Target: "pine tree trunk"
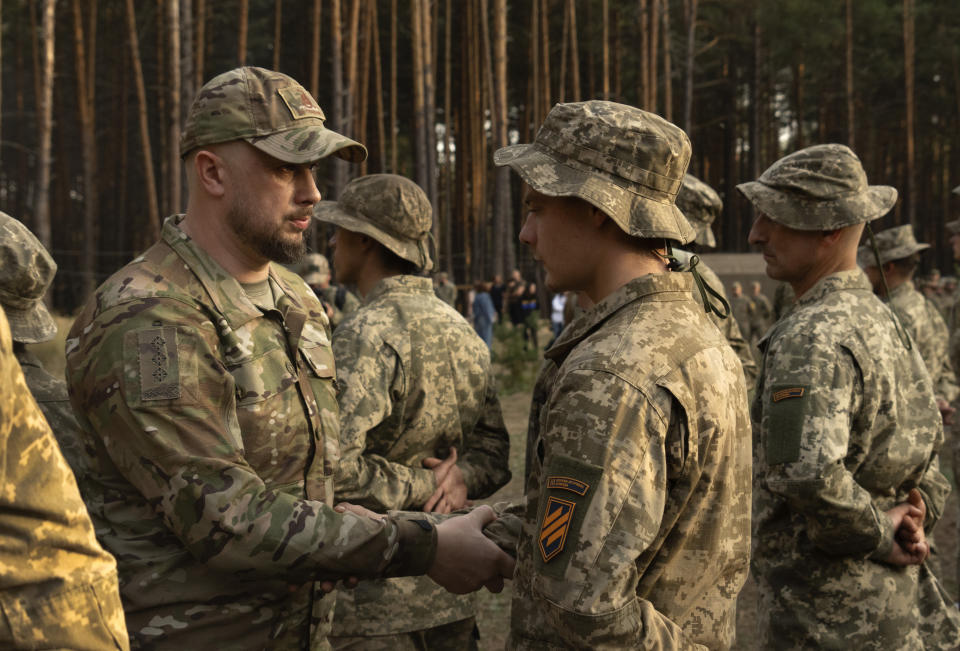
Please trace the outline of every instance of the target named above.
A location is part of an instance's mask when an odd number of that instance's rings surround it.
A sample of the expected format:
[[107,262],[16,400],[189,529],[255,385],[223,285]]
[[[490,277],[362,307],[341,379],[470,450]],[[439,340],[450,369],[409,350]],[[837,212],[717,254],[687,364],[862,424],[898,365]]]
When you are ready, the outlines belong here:
[[[314,0],[311,15],[312,21],[311,50],[309,66],[310,74],[309,86],[311,94],[316,98],[319,94],[319,76],[321,45],[322,6],[320,0]],[[275,33],[275,56],[278,62],[276,69],[279,69],[279,51],[282,40],[279,26]],[[277,0],[277,25],[281,24],[279,12],[282,3]]]
[[[495,117],[494,123],[496,128],[494,138],[495,149],[508,146],[507,75],[507,9],[506,0],[494,0],[493,9],[493,65]],[[493,244],[493,273],[503,276],[515,265],[515,253],[513,244],[515,236],[512,220],[512,205],[510,171],[508,167],[496,167],[495,174]]]
[[422,28],[423,24],[421,13],[424,9],[422,0],[412,0],[410,5],[411,13],[411,29],[413,96],[415,173],[414,178],[415,182],[424,190],[427,186],[426,119],[424,101],[424,67],[423,54],[424,48]]
[[246,66],[247,44],[248,28],[249,0],[239,0],[238,7],[238,19],[237,54],[238,66]]
[[649,23],[650,31],[648,64],[649,70],[649,105],[647,110],[656,113],[658,112],[658,54],[659,46],[660,4],[661,0],[650,0],[650,18]]
[[648,0],[638,0],[638,13],[640,17],[640,86],[638,90],[638,103],[641,109],[650,110],[650,95],[649,91],[650,85],[649,46],[649,33]]
[[[274,5],[274,27],[273,50],[272,69],[276,71],[280,70],[280,61],[282,41],[282,17],[283,9],[282,0],[275,0]],[[317,16],[317,7],[315,6],[314,20],[319,21],[319,16]],[[311,61],[311,74],[314,65],[313,60],[317,57],[313,57]],[[315,26],[314,33],[318,35],[319,27]],[[319,6],[319,0],[314,4]],[[315,93],[315,88],[310,90]]]
[[423,187],[429,199],[435,215],[438,207],[436,173],[436,133],[435,88],[434,77],[435,73],[433,44],[435,40],[432,25],[432,16],[429,2],[423,2],[420,15],[422,23],[421,34],[423,39],[422,46],[422,70],[424,125],[426,183]]
[[[74,33],[76,82],[77,90],[77,106],[79,115],[83,165],[82,169],[84,202],[82,250],[81,261],[81,295],[87,298],[96,288],[97,253],[98,237],[97,226],[98,194],[96,184],[96,146],[94,100],[95,87],[88,85],[92,76],[88,67],[95,62],[95,57],[87,57],[88,49],[80,0],[73,0],[72,4]],[[95,43],[90,41],[89,50],[95,50]],[[91,11],[96,11],[96,1],[91,5]]]
[[[580,66],[576,12],[575,0],[568,0],[568,9],[570,17],[570,45],[572,80],[572,101],[577,102],[581,101],[580,80]],[[511,271],[515,265],[512,263],[509,266]]]
[[906,202],[907,223],[913,224],[916,220],[916,172],[915,149],[915,52],[914,0],[903,0],[903,30],[905,73],[905,84],[906,156]]
[[688,134],[692,133],[693,126],[692,121],[693,96],[695,64],[695,53],[696,25],[698,5],[698,0],[686,0],[687,14],[687,34],[686,51],[684,107],[683,128]]
[[41,7],[40,61],[41,67],[40,91],[38,95],[37,110],[38,153],[37,164],[37,187],[35,217],[35,234],[44,247],[51,250],[50,195],[51,157],[51,141],[53,121],[52,103],[54,76],[55,0],[43,0]]
[[196,22],[196,27],[194,57],[195,64],[194,69],[194,83],[195,89],[199,90],[204,83],[206,43],[205,33],[206,23],[206,5],[205,0],[195,0]]
[[845,21],[845,92],[847,120],[847,145],[855,150],[855,133],[854,77],[853,62],[853,0],[846,0]]
[[372,31],[373,53],[373,64],[376,122],[377,135],[376,164],[375,171],[382,172],[386,170],[386,132],[384,122],[384,114],[382,67],[382,59],[380,43],[380,34],[377,2],[370,2]]
[[137,248],[146,248],[150,241],[158,239],[160,230],[160,216],[158,208],[156,183],[155,179],[148,118],[146,93],[140,57],[139,41],[136,29],[136,18],[133,0],[126,0],[125,4],[131,63],[138,105],[139,128],[143,158],[146,195],[145,201],[148,213],[148,222],[144,233],[141,237]]
[[168,96],[165,91],[167,87],[167,71],[168,67],[166,57],[166,6],[172,0],[156,0],[156,34],[155,43],[156,83],[151,89],[156,88],[155,102],[157,118],[160,124],[153,134],[157,139],[157,147],[159,154],[159,171],[158,198],[160,215],[170,214],[171,198],[169,192],[170,188],[169,177],[171,171],[169,165],[166,122],[168,118],[167,105]]
[[542,84],[541,88],[542,96],[541,113],[538,122],[542,122],[552,106],[550,63],[549,15],[547,0],[542,0],[540,12],[540,19],[541,23],[540,30],[542,61],[541,69],[542,73]]
[[663,34],[662,38],[663,50],[664,99],[664,109],[663,116],[669,121],[673,122],[672,111],[672,59],[671,55],[672,43],[672,36],[670,23],[669,0],[663,0],[662,15],[662,24]]
[[397,137],[398,133],[397,114],[398,95],[397,82],[397,59],[398,55],[397,42],[398,38],[397,31],[397,0],[391,0],[391,8],[390,37],[391,41],[390,66],[390,114],[389,118],[390,140],[390,171],[395,174],[399,173],[398,160],[398,146]]
[[602,86],[601,95],[604,100],[610,100],[609,47],[610,36],[609,33],[609,11],[608,0],[602,0],[601,7],[602,36],[601,40],[602,44]]
[[169,171],[169,195],[168,212],[177,213],[183,209],[181,195],[181,169],[179,153],[180,129],[181,123],[180,104],[181,98],[180,53],[181,48],[179,4],[178,0],[167,0],[167,25],[169,62],[169,102],[167,152]]
[[[344,111],[344,98],[345,92],[343,74],[341,0],[330,0],[331,28],[330,32],[333,70],[332,76],[333,90],[332,123],[334,131],[343,134],[346,122]],[[335,158],[333,162],[332,199],[337,199],[346,183],[347,173],[347,162]]]
[[[439,228],[439,235],[434,235],[438,242],[442,242],[436,263],[438,269],[445,269],[450,273],[452,266],[453,234],[453,219],[456,191],[454,184],[454,168],[451,162],[451,143],[454,124],[452,112],[452,46],[453,16],[451,9],[451,0],[446,0],[444,16],[445,43],[444,48],[444,114],[445,126],[443,138],[444,182],[444,198],[443,209],[437,221],[443,220]],[[442,253],[444,264],[440,259]]]
[[180,23],[181,27],[180,44],[181,57],[180,64],[180,81],[181,85],[180,110],[181,121],[188,113],[197,90],[195,83],[195,46],[194,23],[194,11],[193,0],[180,0]]

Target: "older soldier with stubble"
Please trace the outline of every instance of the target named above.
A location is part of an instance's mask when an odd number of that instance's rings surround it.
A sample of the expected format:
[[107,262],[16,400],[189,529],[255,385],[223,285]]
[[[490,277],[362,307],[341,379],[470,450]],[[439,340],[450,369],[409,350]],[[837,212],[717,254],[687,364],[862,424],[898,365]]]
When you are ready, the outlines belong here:
[[[337,278],[356,285],[365,303],[335,330],[333,345],[340,383],[341,458],[335,481],[336,497],[378,512],[407,509],[446,513],[466,507],[467,500],[486,498],[509,480],[509,436],[504,425],[487,347],[460,313],[434,294],[430,279],[422,275],[433,267],[435,254],[431,237],[432,211],[427,195],[411,180],[391,174],[375,174],[350,181],[336,202],[320,202],[315,213],[317,219],[337,226],[331,242]],[[425,576],[363,581],[355,588],[338,594],[331,642],[335,648],[400,650],[421,648],[463,651],[477,647],[476,602],[471,596],[452,596]]]
[[[795,152],[773,164],[758,180],[737,186],[759,211],[748,239],[762,251],[768,277],[790,283],[797,297],[795,305],[760,342],[762,372],[752,410],[755,437],[754,570],[760,591],[761,645],[765,648],[792,649],[828,648],[887,649],[957,648],[956,610],[946,604],[938,582],[923,564],[929,548],[925,535],[937,522],[951,487],[939,470],[938,451],[943,440],[941,420],[924,362],[890,309],[873,294],[870,283],[856,263],[857,246],[865,223],[886,214],[897,200],[895,188],[869,185],[860,160],[843,145],[818,145]],[[939,609],[920,608],[929,596],[940,601]]]
[[509,647],[518,649],[593,648],[729,648],[734,638],[736,597],[746,577],[749,554],[750,436],[743,371],[735,353],[693,297],[694,273],[668,272],[671,247],[692,241],[694,230],[674,204],[690,155],[690,141],[681,129],[651,113],[608,101],[555,105],[532,143],[498,150],[494,163],[509,166],[527,183],[524,199],[526,218],[519,236],[543,266],[551,291],[578,291],[593,305],[570,324],[549,349],[534,390],[528,438],[528,472],[524,502],[486,531],[517,554]]
[[353,162],[365,158],[363,146],[324,128],[324,114],[309,93],[290,76],[249,66],[216,76],[197,93],[180,144],[190,190],[187,213],[166,219],[160,241],[105,282],[77,318],[66,345],[70,394],[87,441],[96,450],[95,475],[85,496],[104,546],[117,557],[123,602],[133,646],[154,649],[325,649],[333,603],[316,582],[345,578],[428,574],[441,584],[462,592],[487,584],[496,589],[510,569],[509,558],[480,534],[480,526],[494,517],[489,508],[433,526],[425,521],[372,520],[332,509],[333,483],[339,456],[339,423],[329,325],[323,306],[301,278],[275,263],[294,263],[304,252],[304,235],[320,196],[313,175],[314,162],[332,154]]

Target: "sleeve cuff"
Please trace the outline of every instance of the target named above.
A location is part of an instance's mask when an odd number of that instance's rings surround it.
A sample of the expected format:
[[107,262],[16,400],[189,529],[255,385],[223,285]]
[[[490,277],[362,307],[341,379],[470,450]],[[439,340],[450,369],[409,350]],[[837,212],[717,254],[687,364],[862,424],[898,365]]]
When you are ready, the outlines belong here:
[[882,561],[887,558],[893,549],[895,532],[891,520],[885,513],[874,506],[878,523],[880,530],[880,541],[878,546],[870,555],[870,559],[878,561]]
[[398,531],[397,543],[399,548],[381,576],[385,577],[416,576],[426,574],[432,565],[436,554],[437,542],[436,526],[424,519],[393,519]]

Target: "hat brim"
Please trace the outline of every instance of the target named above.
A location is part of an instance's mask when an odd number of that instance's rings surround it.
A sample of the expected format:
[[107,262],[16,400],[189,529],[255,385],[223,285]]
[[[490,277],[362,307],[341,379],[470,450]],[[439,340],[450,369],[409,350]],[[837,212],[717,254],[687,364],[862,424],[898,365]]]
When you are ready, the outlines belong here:
[[960,195],[960,185],[956,186],[958,187],[953,188],[952,192],[955,194],[956,194]]
[[887,214],[897,201],[898,193],[895,188],[888,186],[868,186],[866,190],[855,195],[832,200],[812,200],[788,194],[757,181],[752,181],[736,185],[737,189],[761,212],[773,221],[797,230],[832,230],[874,220]]
[[[909,245],[904,245],[885,250],[879,252],[880,264],[884,265],[889,262],[902,259],[919,252],[930,248],[930,244],[920,243]],[[874,256],[872,248],[868,245],[864,245],[858,248],[858,263],[860,267],[875,266],[876,262],[876,256]]]
[[356,216],[343,210],[336,201],[321,201],[314,207],[314,217],[319,221],[332,224],[353,232],[364,234],[374,239],[398,256],[418,266],[422,271],[430,271],[433,267],[433,261],[430,256],[429,247],[421,247],[418,242],[398,238],[381,230],[365,219]]
[[[494,165],[499,166],[508,166],[519,174],[530,187],[541,194],[560,197],[569,196],[583,199],[606,214],[625,232],[632,236],[640,238],[662,238],[676,240],[682,245],[693,241],[696,233],[681,211],[670,201],[660,201],[642,196],[621,185],[616,178],[596,170],[589,171],[572,166],[569,162],[561,161],[534,143],[513,145],[497,150],[494,155]],[[651,226],[641,228],[640,223]]]
[[299,164],[314,162],[332,155],[352,163],[358,163],[367,159],[367,150],[362,144],[319,125],[314,126],[299,127],[275,133],[268,136],[245,138],[248,143],[267,154],[285,162]]
[[9,323],[12,339],[17,342],[29,344],[41,343],[52,340],[56,337],[58,330],[56,323],[43,301],[38,299],[30,308],[22,309],[15,308],[4,304],[3,309]]
[[710,225],[704,222],[691,222],[696,232],[694,242],[704,247],[712,248],[716,248],[716,240],[714,234]]

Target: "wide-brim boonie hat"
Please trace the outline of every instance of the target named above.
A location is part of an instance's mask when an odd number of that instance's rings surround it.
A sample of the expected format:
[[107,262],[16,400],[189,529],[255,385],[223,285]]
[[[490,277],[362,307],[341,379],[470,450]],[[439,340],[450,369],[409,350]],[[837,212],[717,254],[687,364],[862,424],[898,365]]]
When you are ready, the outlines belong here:
[[309,163],[334,155],[350,162],[362,162],[368,154],[364,145],[324,127],[325,115],[311,94],[295,80],[284,74],[256,67],[241,67],[214,77],[201,88],[193,102],[182,133],[180,144],[181,157],[201,146],[242,139],[258,149],[282,161],[296,164]]
[[583,199],[606,214],[626,233],[637,238],[667,238],[684,244],[693,240],[696,232],[674,203],[691,155],[690,141],[683,130],[658,116],[634,107],[607,101],[594,101],[558,104],[553,107],[531,144],[518,144],[499,149],[494,154],[494,165],[512,167],[533,190],[549,196],[568,196]]
[[317,220],[335,225],[350,231],[363,234],[373,238],[402,259],[412,262],[421,270],[428,271],[433,268],[433,259],[430,250],[432,219],[432,208],[426,195],[418,185],[407,178],[391,174],[375,174],[357,178],[347,183],[338,201],[321,201],[315,206],[314,215]]
[[758,180],[737,185],[737,189],[761,212],[773,221],[797,230],[832,230],[874,220],[886,214],[895,204],[898,194],[895,188],[888,186],[869,186],[860,159],[847,147],[836,143],[807,147],[778,160],[765,171]]
[[676,204],[696,231],[696,236],[694,241],[702,246],[712,248],[716,246],[716,240],[711,226],[724,207],[716,191],[710,186],[688,172],[684,176],[681,188],[676,199]]
[[[917,242],[911,225],[904,225],[884,230],[875,234],[874,238],[876,242],[880,265],[893,261],[902,259],[929,248],[929,244]],[[867,243],[858,248],[858,264],[862,267],[876,266],[877,260],[873,252],[872,246]]]
[[6,314],[13,341],[31,344],[52,340],[57,335],[57,326],[43,299],[56,273],[57,265],[38,239],[18,220],[0,211],[0,304]]

